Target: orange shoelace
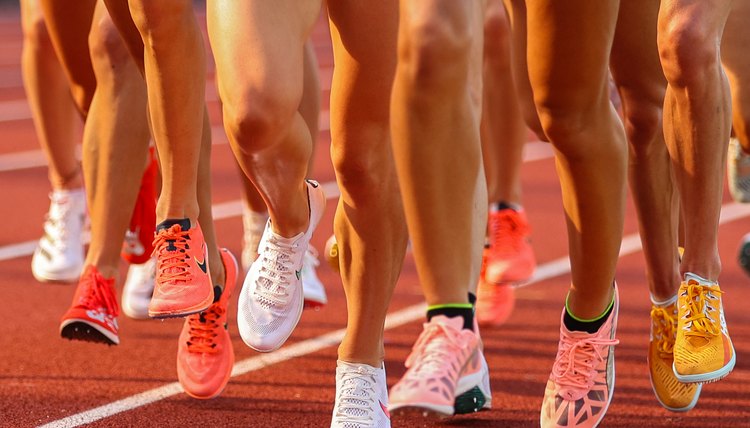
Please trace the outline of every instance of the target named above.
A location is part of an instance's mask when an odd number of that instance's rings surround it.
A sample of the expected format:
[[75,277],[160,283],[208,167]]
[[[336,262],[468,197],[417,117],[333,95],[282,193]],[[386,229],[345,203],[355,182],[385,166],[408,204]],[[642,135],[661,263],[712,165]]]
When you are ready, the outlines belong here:
[[153,243],[154,249],[152,256],[157,256],[158,262],[157,269],[158,273],[156,278],[159,284],[180,282],[185,283],[189,282],[192,277],[189,268],[187,251],[188,247],[189,231],[182,231],[180,225],[172,225],[169,229],[159,232],[156,236]]
[[685,319],[690,324],[690,328],[686,329],[685,334],[689,336],[698,336],[702,337],[711,336],[717,336],[721,333],[719,325],[712,318],[708,316],[708,311],[718,311],[718,309],[713,307],[711,301],[716,301],[719,299],[711,293],[724,294],[720,290],[707,286],[694,283],[687,284],[686,292],[680,297],[688,307],[689,314]]
[[214,304],[205,311],[188,317],[188,321],[190,328],[190,338],[187,343],[189,352],[198,353],[217,353],[216,344],[213,340],[218,336],[217,329],[224,328],[219,323],[220,318],[226,311],[217,304]]
[[597,366],[603,361],[602,348],[608,346],[613,346],[618,344],[620,340],[591,336],[583,338],[575,337],[563,332],[559,353],[552,371],[555,382],[562,387],[577,390],[588,389],[593,385]]
[[651,316],[653,324],[654,334],[656,341],[656,347],[659,353],[662,358],[671,358],[673,354],[673,350],[677,326],[677,320],[674,311],[674,306],[671,305],[666,308],[654,306],[651,311]]

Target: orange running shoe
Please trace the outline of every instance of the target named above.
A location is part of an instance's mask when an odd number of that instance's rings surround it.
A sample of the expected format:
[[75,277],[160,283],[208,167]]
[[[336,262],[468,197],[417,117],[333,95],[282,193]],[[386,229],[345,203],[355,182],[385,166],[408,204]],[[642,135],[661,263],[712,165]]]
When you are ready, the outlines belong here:
[[530,244],[530,237],[531,229],[524,211],[520,209],[517,211],[512,208],[503,208],[498,210],[490,210],[488,221],[489,225],[490,245],[485,280],[490,283],[501,284],[520,284],[528,281],[532,276],[536,267],[536,262],[533,250]]
[[156,318],[180,317],[203,311],[213,303],[214,296],[208,263],[207,249],[200,226],[197,222],[192,229],[190,219],[166,220],[157,226],[157,232],[154,242],[154,254],[157,259],[157,269],[154,292],[149,307],[149,317]]
[[215,286],[215,301],[208,309],[198,314],[193,314],[186,318],[178,343],[177,363],[178,379],[186,393],[193,398],[208,399],[218,396],[228,383],[234,362],[234,353],[230,336],[228,332],[227,307],[236,285],[238,268],[236,258],[226,249],[221,249],[220,253],[226,274],[225,286],[223,290]]
[[567,330],[563,320],[565,308],[561,317],[561,330],[557,356],[549,379],[546,386],[541,411],[540,424],[542,428],[592,428],[597,426],[605,416],[613,394],[615,378],[614,346],[619,343],[615,336],[619,307],[619,296],[615,288],[614,306],[605,323],[594,333]]
[[62,318],[60,328],[61,337],[74,340],[102,343],[113,345],[119,344],[117,315],[119,315],[119,309],[115,295],[113,278],[104,278],[94,266],[87,266],[84,271],[79,281],[71,306]]
[[515,303],[515,296],[513,288],[510,284],[498,284],[490,283],[485,280],[485,274],[489,250],[485,249],[483,253],[482,264],[477,290],[476,314],[476,319],[480,326],[488,326],[497,327],[505,323],[512,313]]
[[156,183],[158,168],[153,146],[149,150],[149,163],[144,172],[128,230],[126,232],[121,255],[123,259],[132,264],[141,264],[148,261],[153,251],[152,242],[155,230],[156,220]]

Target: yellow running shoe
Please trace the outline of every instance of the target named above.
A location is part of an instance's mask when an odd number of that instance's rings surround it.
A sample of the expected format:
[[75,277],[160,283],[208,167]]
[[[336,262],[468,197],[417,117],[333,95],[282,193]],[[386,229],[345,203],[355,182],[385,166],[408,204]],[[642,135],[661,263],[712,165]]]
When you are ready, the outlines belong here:
[[690,384],[679,382],[676,378],[673,371],[673,350],[677,328],[677,307],[675,298],[672,302],[665,305],[652,304],[651,317],[651,331],[648,358],[649,371],[652,388],[657,399],[662,406],[671,411],[678,412],[690,411],[696,404],[699,398],[701,390],[701,384]]
[[709,281],[688,272],[678,291],[678,327],[674,349],[674,359],[673,370],[678,381],[686,383],[700,383],[717,381],[728,375],[734,367],[736,360],[736,354],[727,330],[721,299],[722,292],[717,283]]

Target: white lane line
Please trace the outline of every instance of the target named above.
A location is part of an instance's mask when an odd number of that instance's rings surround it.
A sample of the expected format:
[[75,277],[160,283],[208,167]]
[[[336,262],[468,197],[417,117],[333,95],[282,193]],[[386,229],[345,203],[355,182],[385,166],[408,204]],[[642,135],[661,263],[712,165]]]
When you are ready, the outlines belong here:
[[[71,428],[94,422],[105,418],[159,401],[181,393],[182,389],[177,381],[141,393],[42,425],[40,428]],[[236,377],[276,364],[304,356],[332,346],[338,345],[344,337],[345,330],[341,329],[288,346],[272,353],[250,357],[235,364],[231,376]],[[424,304],[420,303],[389,314],[386,319],[385,331],[423,318],[425,308]],[[570,261],[568,257],[563,257],[539,266],[530,284],[566,274],[570,271]],[[750,216],[750,204],[729,203],[723,206],[720,224]],[[638,252],[643,248],[638,233],[624,236],[621,247],[620,257]]]

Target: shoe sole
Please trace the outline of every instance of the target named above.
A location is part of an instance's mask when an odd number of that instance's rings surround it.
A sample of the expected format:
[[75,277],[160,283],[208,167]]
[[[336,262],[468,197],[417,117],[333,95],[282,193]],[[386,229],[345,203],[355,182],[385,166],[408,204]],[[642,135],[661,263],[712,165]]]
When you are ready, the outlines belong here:
[[101,343],[109,345],[119,345],[119,337],[104,329],[95,324],[90,323],[82,319],[71,319],[63,322],[60,327],[60,333],[62,338],[86,342]]
[[61,275],[58,276],[54,275],[42,275],[37,273],[32,270],[32,275],[38,282],[54,284],[71,284],[76,283],[80,280],[81,271],[79,271],[77,275],[73,276],[69,276]]
[[[693,409],[697,403],[701,394],[702,386],[700,383],[698,386],[695,395],[692,400],[687,406],[683,407],[671,407],[667,405],[662,401],[657,392],[654,386],[654,382],[653,377],[649,369],[649,378],[652,388],[655,397],[661,406],[670,411],[680,413],[686,412]],[[647,363],[650,364],[650,361],[647,360]]]
[[685,383],[710,383],[718,381],[729,375],[735,366],[736,362],[736,353],[733,348],[733,355],[728,364],[721,368],[712,372],[699,374],[687,375],[681,375],[677,372],[674,362],[672,368],[674,374],[678,381]]

